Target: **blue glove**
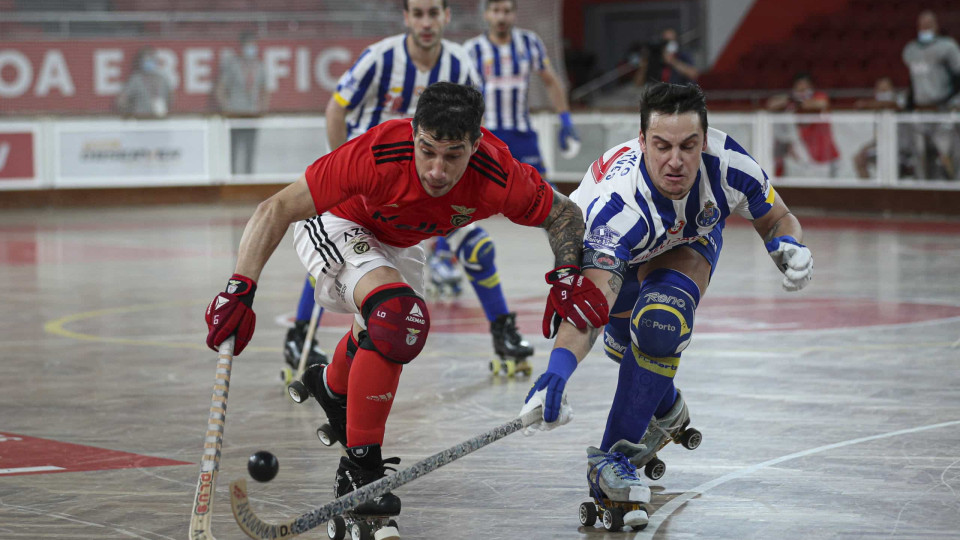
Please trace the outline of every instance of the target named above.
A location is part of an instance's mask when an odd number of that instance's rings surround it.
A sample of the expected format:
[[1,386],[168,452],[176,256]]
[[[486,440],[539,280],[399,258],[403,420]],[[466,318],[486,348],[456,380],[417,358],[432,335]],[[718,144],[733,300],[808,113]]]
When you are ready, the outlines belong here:
[[566,159],[570,159],[576,156],[580,149],[580,139],[575,129],[569,112],[564,112],[559,115],[560,122],[559,141],[560,154]]
[[557,348],[552,351],[547,370],[541,374],[530,390],[526,398],[524,407],[521,411],[521,416],[526,412],[539,406],[543,406],[543,419],[545,423],[557,424],[553,426],[546,426],[540,429],[549,429],[567,423],[572,417],[572,409],[565,403],[564,396],[565,384],[577,366],[577,358],[569,349]]

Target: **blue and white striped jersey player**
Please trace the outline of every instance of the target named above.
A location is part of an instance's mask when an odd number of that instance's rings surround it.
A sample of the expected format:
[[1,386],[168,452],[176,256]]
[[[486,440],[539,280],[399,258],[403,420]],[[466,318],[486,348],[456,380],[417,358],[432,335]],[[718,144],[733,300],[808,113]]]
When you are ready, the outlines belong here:
[[[369,46],[341,78],[326,108],[327,136],[331,151],[386,120],[413,117],[420,94],[427,85],[440,81],[479,86],[480,79],[465,49],[460,45],[443,38],[444,29],[451,22],[451,12],[447,0],[403,0],[402,5],[406,32],[382,40]],[[528,345],[517,330],[514,315],[509,312],[496,269],[492,246],[484,230],[472,224],[457,230],[452,239],[457,244],[468,245],[465,236],[470,237],[471,253],[478,261],[467,272],[481,277],[472,281],[490,324],[495,351],[514,350]],[[308,275],[298,306],[295,326],[288,334],[285,344],[285,360],[296,369],[309,320],[315,304],[313,286]]]
[[[642,525],[648,519],[642,505],[650,500],[650,491],[639,478],[635,468],[650,463],[659,449],[674,437],[689,447],[699,445],[699,433],[688,429],[689,415],[684,399],[672,383],[683,351],[690,342],[696,309],[716,267],[721,248],[724,222],[733,213],[750,220],[783,276],[782,287],[788,291],[799,291],[811,281],[813,263],[810,250],[802,244],[801,224],[771,186],[764,171],[738,143],[720,131],[708,128],[706,102],[697,85],[650,84],[642,95],[640,137],[612,147],[594,162],[571,199],[582,208],[586,223],[582,272],[602,290],[611,306],[610,321],[604,329],[605,353],[620,363],[618,383],[601,445],[588,448],[588,480],[593,490],[603,498],[639,503],[637,509],[623,518],[627,525]],[[536,427],[549,430],[570,420],[564,393],[566,382],[597,339],[600,330],[579,330],[565,322],[554,326],[557,336],[548,367],[528,394],[524,411],[544,403],[544,421]]]

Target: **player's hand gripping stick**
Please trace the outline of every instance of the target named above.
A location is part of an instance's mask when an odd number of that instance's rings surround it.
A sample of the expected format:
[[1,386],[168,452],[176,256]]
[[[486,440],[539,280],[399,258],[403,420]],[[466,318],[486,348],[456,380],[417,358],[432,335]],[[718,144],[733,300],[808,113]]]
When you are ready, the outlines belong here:
[[554,338],[562,321],[566,320],[581,330],[585,329],[589,326],[600,328],[609,321],[609,308],[604,294],[587,278],[581,275],[579,266],[565,265],[548,272],[545,277],[548,284],[552,285],[547,302],[542,325],[543,335],[548,338]]
[[236,333],[236,343],[234,354],[239,355],[249,342],[254,332],[256,318],[252,305],[257,286],[254,280],[235,273],[228,281],[225,292],[219,293],[207,307],[205,318],[208,327],[207,346],[214,350],[230,336]]
[[765,244],[769,254],[784,275],[781,287],[790,292],[801,290],[812,280],[813,268],[813,258],[810,250],[791,236],[778,236]]

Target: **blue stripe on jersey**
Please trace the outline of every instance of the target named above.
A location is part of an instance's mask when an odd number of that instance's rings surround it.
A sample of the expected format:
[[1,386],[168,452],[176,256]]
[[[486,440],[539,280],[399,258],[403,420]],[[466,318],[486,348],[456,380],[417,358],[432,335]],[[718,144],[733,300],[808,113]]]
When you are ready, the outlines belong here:
[[[513,129],[518,130],[521,126],[519,114],[519,88],[512,88],[511,92]],[[517,76],[521,73],[516,41],[511,38],[510,45],[510,49],[512,69],[511,75]]]
[[[497,129],[503,129],[502,108],[502,100],[503,98],[501,89],[496,89],[494,92],[494,105]],[[491,47],[493,58],[493,75],[498,78],[501,74],[501,61],[498,48],[491,43]]]
[[482,49],[479,40],[474,46],[474,53],[473,57],[475,61],[475,68],[481,79],[482,80],[478,81],[481,85],[481,89],[485,91],[485,88],[483,88],[483,82],[484,84],[486,79],[486,75],[484,72],[482,64]]
[[347,136],[348,140],[352,138],[352,134],[359,128],[360,119],[363,117],[363,113],[366,106],[366,103],[360,105],[359,109],[357,111],[356,122],[347,122]]
[[700,193],[701,172],[698,171],[696,180],[688,196],[687,202],[684,211],[686,222],[683,229],[683,237],[690,237],[699,236],[697,229],[696,218],[701,210]]
[[[404,40],[404,49],[406,53],[406,63],[401,96],[401,105],[399,110],[405,111],[409,108],[413,95],[414,86],[416,79],[417,71],[406,48],[406,40]],[[438,69],[441,61],[443,51],[441,49],[441,55],[433,69]]]
[[[651,224],[651,226],[644,229],[648,229],[649,235],[646,243],[642,249],[637,249],[638,252],[643,250],[650,249],[656,241],[655,235],[655,228],[652,227],[653,219],[652,215],[641,191],[637,189],[634,196],[638,204],[638,205],[645,217],[646,224]],[[636,236],[633,246],[638,246],[639,242],[643,235]]]
[[707,171],[707,176],[713,193],[717,200],[717,205],[721,213],[721,222],[730,214],[729,205],[724,192],[721,180],[720,165],[720,158],[702,152],[702,161],[706,167]]
[[[357,106],[363,99],[374,77],[376,69],[376,65],[372,64],[361,80],[348,106],[348,110],[351,110]],[[338,93],[340,90],[340,85],[338,85]],[[370,51],[366,51],[362,54],[366,54]]]
[[387,95],[389,91],[389,85],[393,66],[394,54],[394,50],[391,48],[384,53],[383,58],[383,63],[378,94],[375,101],[375,108],[372,115],[370,123],[366,126],[365,131],[379,124],[382,110],[382,98]]
[[727,173],[727,180],[729,185],[746,196],[748,201],[748,205],[751,215],[758,216],[764,215],[770,209],[771,205],[767,202],[762,190],[757,180],[752,176],[740,170],[728,166]]
[[[451,55],[450,58],[450,80],[454,82],[459,82],[460,72],[461,68],[460,64],[460,60],[455,57]],[[466,84],[477,84],[477,81],[471,81],[468,76],[464,82]],[[468,75],[469,75],[469,70],[467,70]],[[439,61],[438,66],[439,68]]]
[[537,40],[536,44],[536,48],[538,52],[538,56],[537,69],[541,70],[545,69],[545,65],[544,60],[546,58],[546,54],[542,45],[541,41]]
[[666,230],[673,227],[678,217],[674,208],[673,201],[662,196],[657,200],[655,202],[655,206],[660,216],[661,222]]

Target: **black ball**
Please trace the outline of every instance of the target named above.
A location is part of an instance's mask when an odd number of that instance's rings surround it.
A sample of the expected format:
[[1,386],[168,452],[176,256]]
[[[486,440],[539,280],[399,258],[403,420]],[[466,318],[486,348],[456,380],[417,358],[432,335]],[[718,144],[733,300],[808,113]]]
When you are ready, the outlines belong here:
[[261,482],[267,482],[273,479],[277,474],[279,467],[278,459],[271,452],[261,450],[251,455],[248,461],[248,474],[255,480]]

